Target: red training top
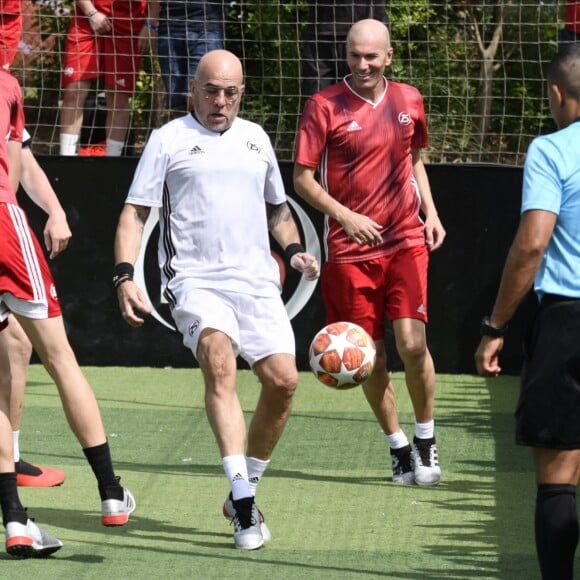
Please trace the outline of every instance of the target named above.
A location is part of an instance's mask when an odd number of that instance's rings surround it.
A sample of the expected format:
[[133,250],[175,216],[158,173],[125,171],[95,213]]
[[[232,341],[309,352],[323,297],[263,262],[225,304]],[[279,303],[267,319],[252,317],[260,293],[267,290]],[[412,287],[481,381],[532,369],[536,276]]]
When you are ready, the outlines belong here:
[[17,204],[16,195],[10,184],[8,169],[8,149],[7,145],[8,141],[22,141],[22,137],[24,128],[24,113],[22,103],[22,96],[21,89],[17,80],[10,74],[4,71],[0,70],[0,189],[0,202],[7,202]]
[[383,226],[383,243],[376,246],[360,246],[350,240],[338,222],[326,216],[325,239],[328,261],[338,263],[356,262],[388,255],[396,251],[425,243],[423,223],[419,215],[421,201],[413,172],[411,150],[428,146],[428,136],[422,96],[416,87],[388,80],[384,96],[375,104],[358,95],[344,80],[313,95],[305,104],[297,137],[295,161],[299,164],[320,170],[320,184],[329,194],[351,210],[365,215]]

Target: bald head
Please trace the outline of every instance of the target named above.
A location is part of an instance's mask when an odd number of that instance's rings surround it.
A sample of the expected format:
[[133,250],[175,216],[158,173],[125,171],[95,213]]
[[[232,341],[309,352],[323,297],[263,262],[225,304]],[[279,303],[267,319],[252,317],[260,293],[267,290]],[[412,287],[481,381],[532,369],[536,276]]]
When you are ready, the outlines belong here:
[[354,91],[364,98],[376,103],[382,96],[386,86],[384,76],[385,68],[391,65],[393,50],[390,45],[390,37],[388,29],[382,22],[372,19],[363,19],[352,25],[347,36],[346,50],[347,56],[347,64],[352,74],[346,77],[346,81]]
[[391,47],[389,31],[385,24],[375,19],[365,19],[359,21],[352,25],[347,36],[347,48],[353,44],[371,44],[384,51],[388,51]]
[[206,53],[200,60],[196,72],[195,78],[190,83],[194,113],[198,121],[208,129],[215,132],[222,132],[228,129],[234,121],[238,113],[243,92],[245,88],[243,84],[243,71],[241,61],[232,53],[225,50],[214,50]]
[[197,67],[195,78],[198,83],[203,83],[210,79],[221,79],[231,81],[238,85],[243,84],[243,72],[242,65],[238,57],[229,51],[220,49],[207,52],[200,60]]

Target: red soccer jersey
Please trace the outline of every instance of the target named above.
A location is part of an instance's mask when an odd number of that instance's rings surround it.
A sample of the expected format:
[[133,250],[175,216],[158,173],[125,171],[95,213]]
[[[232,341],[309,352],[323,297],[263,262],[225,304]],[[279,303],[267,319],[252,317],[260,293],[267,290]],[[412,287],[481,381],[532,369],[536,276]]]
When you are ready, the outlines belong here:
[[94,0],[93,4],[96,9],[109,17],[114,16],[129,16],[137,18],[143,17],[147,8],[147,0]]
[[8,154],[7,143],[12,140],[17,141],[22,141],[22,137],[24,126],[24,114],[22,103],[21,89],[16,78],[4,71],[0,71],[0,202],[16,203],[16,195],[10,184],[8,169]]
[[328,216],[325,231],[328,261],[340,263],[360,261],[387,255],[398,250],[425,243],[423,223],[419,216],[420,198],[412,170],[411,149],[425,147],[429,144],[422,96],[417,89],[409,85],[388,81],[385,93],[379,103],[373,104],[354,92],[344,80],[312,96],[305,104],[298,131],[295,160],[298,164],[319,169],[321,184],[328,193],[351,210],[368,216],[383,227],[383,243],[377,246],[362,246],[350,241],[341,226]]
[[576,33],[580,33],[580,1],[576,0],[577,1],[569,1],[566,8],[566,25],[567,29]]
[[21,13],[21,0],[0,0],[0,14],[4,14],[15,15]]
[[8,71],[12,64],[17,53],[22,30],[21,4],[20,0],[0,0],[0,68]]

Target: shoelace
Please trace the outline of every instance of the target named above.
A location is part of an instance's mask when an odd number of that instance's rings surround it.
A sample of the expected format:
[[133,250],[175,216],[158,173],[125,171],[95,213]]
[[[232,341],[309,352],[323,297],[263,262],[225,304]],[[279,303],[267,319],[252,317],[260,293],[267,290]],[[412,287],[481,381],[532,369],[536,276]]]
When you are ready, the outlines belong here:
[[236,511],[232,521],[237,532],[254,526],[258,523],[254,515],[254,509],[249,515],[241,515]]
[[[419,458],[423,466],[431,466],[431,452],[432,444],[417,444],[416,446],[419,453]],[[437,463],[437,455],[434,451],[433,456],[433,463]]]

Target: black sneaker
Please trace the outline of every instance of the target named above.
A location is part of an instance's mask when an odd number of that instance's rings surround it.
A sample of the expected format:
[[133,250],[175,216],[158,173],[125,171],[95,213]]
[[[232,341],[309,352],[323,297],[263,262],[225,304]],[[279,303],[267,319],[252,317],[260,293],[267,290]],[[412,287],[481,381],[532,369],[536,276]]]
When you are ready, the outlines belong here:
[[392,467],[393,473],[392,482],[401,485],[414,485],[414,460],[413,451],[410,444],[409,444],[401,448],[390,450],[392,461]]
[[425,439],[420,439],[415,437],[413,441],[413,448],[415,456],[414,475],[416,484],[423,486],[435,486],[440,482],[441,476],[441,470],[439,464],[437,446],[436,448],[435,438]]

